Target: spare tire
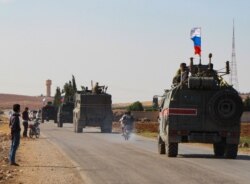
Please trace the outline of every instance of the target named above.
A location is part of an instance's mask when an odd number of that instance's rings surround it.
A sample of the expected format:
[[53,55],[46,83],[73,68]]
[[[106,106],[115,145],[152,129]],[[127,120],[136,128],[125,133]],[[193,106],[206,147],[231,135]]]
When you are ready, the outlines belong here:
[[242,101],[237,92],[233,90],[221,90],[223,91],[218,91],[210,100],[208,104],[208,109],[211,119],[215,120],[215,121],[223,126],[230,126],[235,125],[235,124],[240,122],[240,118],[242,114],[243,110],[243,106]]

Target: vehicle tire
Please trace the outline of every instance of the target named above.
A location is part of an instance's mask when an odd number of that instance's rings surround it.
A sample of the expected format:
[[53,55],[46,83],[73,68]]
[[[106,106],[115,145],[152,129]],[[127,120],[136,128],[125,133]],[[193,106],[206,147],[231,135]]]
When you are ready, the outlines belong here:
[[166,154],[166,147],[165,143],[158,134],[158,153],[161,154]]
[[176,157],[178,154],[178,143],[168,143],[167,147],[168,151],[168,155],[167,153],[168,157]]
[[224,156],[225,152],[225,150],[226,144],[223,142],[218,142],[220,143],[215,143],[213,144],[214,152],[214,153],[216,157],[220,157]]
[[238,144],[227,144],[226,147],[225,153],[225,157],[231,159],[235,159],[237,156],[238,148]]
[[40,134],[40,129],[39,128],[35,131],[37,131],[36,134],[36,138],[39,138]]
[[29,137],[32,138],[33,136],[31,128],[29,131]]
[[63,127],[63,123],[60,121],[58,121],[57,124],[58,127]]
[[76,133],[82,133],[83,132],[83,128],[82,128],[78,126],[76,128]]
[[222,126],[230,126],[235,125],[235,124],[240,122],[240,118],[242,114],[243,110],[243,106],[242,101],[238,94],[235,92],[231,90],[224,90],[222,91],[218,91],[210,100],[208,104],[208,109],[211,119],[212,119],[216,122]]

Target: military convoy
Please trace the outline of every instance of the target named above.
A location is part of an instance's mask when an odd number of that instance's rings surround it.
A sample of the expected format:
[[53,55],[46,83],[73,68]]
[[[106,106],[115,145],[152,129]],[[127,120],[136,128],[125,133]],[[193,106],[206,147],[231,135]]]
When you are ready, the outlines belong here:
[[200,63],[195,66],[191,57],[190,66],[186,68],[189,75],[189,78],[183,79],[180,73],[180,83],[174,84],[170,90],[165,90],[165,93],[161,96],[159,120],[158,150],[159,154],[166,154],[170,157],[176,157],[178,154],[178,143],[196,142],[199,143],[213,143],[214,155],[220,157],[224,156],[233,159],[237,157],[238,147],[240,135],[240,120],[243,110],[242,100],[239,96],[237,91],[222,78],[223,75],[229,74],[229,62],[226,62],[226,72],[220,72],[221,74],[213,69],[211,61],[212,54],[209,55],[209,64],[205,65]]
[[73,113],[73,118],[74,130],[77,134],[78,133],[82,132],[85,127],[89,126],[100,127],[102,133],[111,133],[112,131],[112,122],[113,118],[112,107],[112,102],[111,95],[107,93],[106,94],[106,89],[108,89],[103,86],[99,86],[101,87],[96,86],[94,91],[84,90],[86,91],[77,92],[75,95],[75,107]]
[[43,124],[45,119],[47,121],[51,120],[54,120],[55,123],[57,123],[57,108],[51,103],[53,102],[48,102],[47,105],[46,105],[43,107],[42,108],[41,116],[42,120],[41,120]]

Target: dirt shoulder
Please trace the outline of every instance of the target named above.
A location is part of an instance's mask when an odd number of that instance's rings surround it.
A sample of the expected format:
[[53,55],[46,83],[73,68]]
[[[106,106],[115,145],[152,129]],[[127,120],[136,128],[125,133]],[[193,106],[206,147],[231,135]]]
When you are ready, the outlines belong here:
[[[66,184],[70,183],[75,184],[79,184],[84,183],[81,178],[79,173],[77,169],[72,162],[44,137],[41,137],[37,139],[26,138],[22,138],[20,146],[17,152],[16,158],[17,162],[20,166],[19,167],[13,166],[8,166],[8,156],[10,140],[3,142],[1,140],[0,144],[5,146],[5,149],[1,151],[1,158],[0,162],[1,166],[0,173],[0,183],[17,184],[31,184],[35,183],[40,184],[46,183],[47,184]],[[8,129],[6,123],[2,122],[0,125],[1,135],[8,133]]]

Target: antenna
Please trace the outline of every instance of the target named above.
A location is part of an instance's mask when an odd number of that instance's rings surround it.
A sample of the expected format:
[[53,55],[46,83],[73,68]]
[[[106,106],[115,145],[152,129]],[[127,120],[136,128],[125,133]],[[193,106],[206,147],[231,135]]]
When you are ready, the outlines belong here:
[[235,46],[235,34],[234,19],[233,22],[233,31],[232,46],[232,56],[230,66],[230,71],[231,69],[230,76],[230,85],[234,85],[233,86],[238,92],[239,88],[238,80],[237,71],[236,55]]

